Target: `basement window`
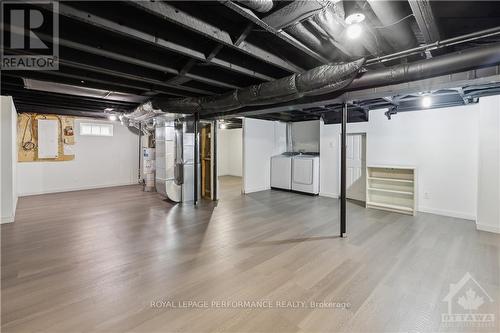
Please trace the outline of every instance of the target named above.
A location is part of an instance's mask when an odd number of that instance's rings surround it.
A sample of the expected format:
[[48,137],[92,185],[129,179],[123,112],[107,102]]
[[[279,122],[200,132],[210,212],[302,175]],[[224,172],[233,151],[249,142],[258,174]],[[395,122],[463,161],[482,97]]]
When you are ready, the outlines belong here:
[[89,136],[113,136],[113,125],[111,124],[95,123],[80,123],[80,135]]

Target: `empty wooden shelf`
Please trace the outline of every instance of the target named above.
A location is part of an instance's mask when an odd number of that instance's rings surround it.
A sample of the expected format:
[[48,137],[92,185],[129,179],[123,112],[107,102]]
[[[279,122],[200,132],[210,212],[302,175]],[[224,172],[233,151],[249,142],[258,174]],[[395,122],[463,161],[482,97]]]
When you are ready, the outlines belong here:
[[415,215],[416,211],[416,167],[376,166],[368,166],[367,171],[366,190],[367,188],[366,199],[366,207],[401,213],[404,214]]

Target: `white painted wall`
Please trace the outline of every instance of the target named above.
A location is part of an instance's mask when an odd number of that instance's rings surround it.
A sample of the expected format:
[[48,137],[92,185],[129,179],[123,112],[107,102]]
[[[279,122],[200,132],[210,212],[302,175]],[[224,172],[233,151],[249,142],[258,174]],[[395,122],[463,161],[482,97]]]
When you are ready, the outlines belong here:
[[[388,120],[384,114],[385,110],[370,111],[370,122],[348,124],[348,133],[367,133],[367,165],[409,165],[418,167],[418,210],[433,213],[470,219],[476,219],[477,178],[478,172],[478,138],[479,104],[467,106],[399,113]],[[326,125],[321,123],[321,172],[320,187],[321,195],[339,197],[339,154],[340,124]]]
[[478,174],[477,225],[477,229],[487,231],[500,233],[500,96],[482,97],[480,101],[479,118],[479,153]]
[[137,183],[139,156],[138,136],[134,134],[127,128],[123,126],[118,122],[114,122],[114,133],[113,137],[80,136],[80,122],[107,122],[105,120],[75,119],[75,141],[74,149],[75,157],[74,161],[60,162],[28,162],[18,163],[18,188],[20,196],[56,192],[60,192],[114,186],[133,184]]
[[291,129],[292,145],[293,151],[300,152],[319,152],[320,144],[320,122],[321,121],[317,120],[310,121],[296,122],[291,123]]
[[0,223],[5,223],[14,222],[18,196],[17,193],[17,172],[16,168],[17,162],[17,151],[16,147],[17,133],[17,113],[11,96],[0,96],[0,133],[1,143],[0,166],[0,179],[1,183],[0,200]]
[[248,193],[270,189],[270,160],[271,156],[283,153],[286,149],[286,124],[281,122],[261,120],[257,119],[245,118],[243,121],[243,157],[244,193]]
[[243,129],[219,129],[217,132],[218,137],[217,138],[218,149],[217,153],[218,159],[218,164],[217,162],[219,176],[223,176],[227,175],[242,177],[242,160],[243,158],[242,153],[243,147],[242,145]]

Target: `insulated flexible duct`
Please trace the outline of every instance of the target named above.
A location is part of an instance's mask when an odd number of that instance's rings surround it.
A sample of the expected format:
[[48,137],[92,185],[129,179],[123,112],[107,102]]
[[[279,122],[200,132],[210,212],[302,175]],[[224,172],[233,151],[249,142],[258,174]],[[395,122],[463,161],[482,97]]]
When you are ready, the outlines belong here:
[[412,81],[474,69],[496,65],[500,63],[500,43],[493,44],[472,48],[441,56],[406,64],[397,65],[387,68],[365,72],[353,81],[348,88],[349,91],[365,88],[381,86]]
[[236,90],[222,95],[176,99],[153,99],[150,104],[144,110],[164,110],[165,112],[180,113],[188,113],[206,111],[210,112],[213,111],[221,112],[233,110],[246,106],[264,105],[284,102],[297,99],[301,97],[326,93],[341,89],[349,85],[364,64],[366,59],[362,58],[352,62],[332,65],[323,65],[300,74],[294,74],[284,78],[273,81],[251,86],[240,90]]
[[273,1],[271,0],[236,0],[236,1],[253,10],[259,12],[264,13],[270,11],[273,7]]
[[[319,9],[306,20],[298,22],[285,28],[285,31],[300,41],[311,49],[323,55],[332,62],[343,57],[339,49],[337,49],[330,39],[340,42],[342,39],[344,27],[339,21],[343,20],[344,14],[342,7],[338,6],[326,1],[323,3],[324,7]],[[323,38],[327,35],[328,39]]]

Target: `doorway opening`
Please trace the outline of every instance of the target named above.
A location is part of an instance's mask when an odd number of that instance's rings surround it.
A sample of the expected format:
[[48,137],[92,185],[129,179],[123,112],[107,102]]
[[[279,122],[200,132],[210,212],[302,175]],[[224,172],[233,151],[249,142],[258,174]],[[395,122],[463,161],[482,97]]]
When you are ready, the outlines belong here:
[[242,179],[243,149],[243,132],[241,119],[234,119],[220,120],[217,135],[217,156],[218,178],[218,197],[223,200],[241,195],[243,183]]
[[346,198],[351,200],[351,201],[364,204],[366,201],[366,133],[352,133],[347,135],[347,147],[346,152],[347,157],[346,164],[347,168],[346,173]]

